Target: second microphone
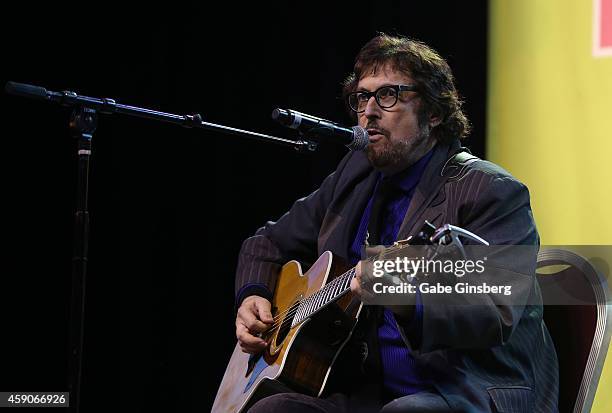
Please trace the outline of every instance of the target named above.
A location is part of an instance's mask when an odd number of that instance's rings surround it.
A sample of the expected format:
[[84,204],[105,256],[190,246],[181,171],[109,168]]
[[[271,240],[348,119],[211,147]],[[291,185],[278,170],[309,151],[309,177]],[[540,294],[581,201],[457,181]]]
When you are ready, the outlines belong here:
[[293,110],[276,108],[272,113],[272,118],[281,124],[288,127],[298,130],[308,137],[319,136],[323,136],[328,137],[346,146],[351,150],[360,150],[365,148],[370,140],[367,132],[364,128],[357,126],[349,128],[338,125],[337,123]]

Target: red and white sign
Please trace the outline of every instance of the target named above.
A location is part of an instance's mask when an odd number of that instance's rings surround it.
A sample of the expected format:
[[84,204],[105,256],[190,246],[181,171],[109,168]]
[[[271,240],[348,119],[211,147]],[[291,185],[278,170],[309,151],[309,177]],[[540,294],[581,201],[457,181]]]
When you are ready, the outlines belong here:
[[612,56],[612,0],[594,0],[594,12],[593,37],[594,43],[593,52],[594,56]]

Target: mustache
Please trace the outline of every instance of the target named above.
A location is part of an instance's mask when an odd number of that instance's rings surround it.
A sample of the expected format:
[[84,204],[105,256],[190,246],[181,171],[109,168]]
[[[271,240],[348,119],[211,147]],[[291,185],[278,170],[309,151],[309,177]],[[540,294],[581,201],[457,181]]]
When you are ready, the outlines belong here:
[[386,137],[389,137],[389,134],[387,130],[381,127],[375,123],[368,123],[365,127],[366,130],[371,129],[375,129],[379,131],[380,133]]

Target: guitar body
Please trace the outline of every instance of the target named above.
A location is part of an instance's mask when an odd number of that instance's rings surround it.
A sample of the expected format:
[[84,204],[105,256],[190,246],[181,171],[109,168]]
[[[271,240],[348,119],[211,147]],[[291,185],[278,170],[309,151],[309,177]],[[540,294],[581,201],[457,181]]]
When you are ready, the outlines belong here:
[[237,343],[216,396],[212,409],[214,413],[244,412],[258,400],[272,394],[291,391],[317,396],[321,394],[335,358],[349,338],[361,309],[361,302],[349,292],[304,321],[292,327],[293,315],[296,309],[296,303],[318,291],[327,283],[342,273],[342,265],[335,261],[331,252],[324,252],[304,275],[298,261],[292,261],[284,265],[279,275],[272,301],[273,317],[279,320],[278,325],[262,336],[268,343],[266,350],[261,354],[253,356],[243,352]]

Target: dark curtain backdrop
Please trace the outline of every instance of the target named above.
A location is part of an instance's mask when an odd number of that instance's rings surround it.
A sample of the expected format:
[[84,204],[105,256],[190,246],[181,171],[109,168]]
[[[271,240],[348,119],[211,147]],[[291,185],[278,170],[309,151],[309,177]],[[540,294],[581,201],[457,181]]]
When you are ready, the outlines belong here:
[[[342,147],[324,144],[316,154],[299,154],[289,149],[242,138],[113,115],[101,116],[94,140],[90,187],[91,237],[87,290],[84,371],[82,411],[208,411],[234,345],[233,275],[240,243],[267,220],[278,218],[296,199],[312,192],[346,152]],[[450,1],[371,1],[344,5],[285,2],[267,6],[236,2],[94,3],[37,5],[23,2],[3,6],[2,45],[2,84],[9,80],[44,86],[51,90],[73,90],[85,95],[116,98],[120,102],[183,114],[198,112],[208,121],[285,137],[296,136],[273,122],[269,115],[275,107],[292,108],[350,125],[340,98],[342,80],[350,72],[355,54],[378,30],[409,35],[429,43],[450,61],[475,131],[466,143],[478,156],[484,153],[486,72],[487,1]],[[9,96],[2,92],[1,151],[2,160],[3,242],[1,316],[3,350],[0,371],[0,391],[65,391],[75,175],[75,144],[67,132],[69,109]]]

